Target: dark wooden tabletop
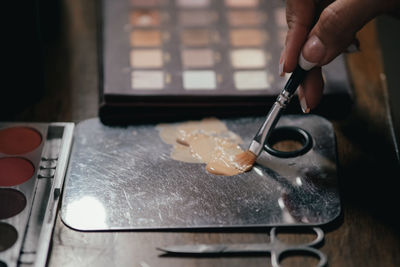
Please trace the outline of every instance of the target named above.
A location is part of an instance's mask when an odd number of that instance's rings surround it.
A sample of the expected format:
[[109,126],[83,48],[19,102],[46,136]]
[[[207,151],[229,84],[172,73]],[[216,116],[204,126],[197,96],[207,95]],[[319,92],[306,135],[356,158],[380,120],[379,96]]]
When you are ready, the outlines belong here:
[[[388,113],[387,92],[385,85],[385,77],[375,25],[372,21],[359,34],[361,45],[361,52],[346,56],[355,92],[355,101],[352,111],[346,118],[333,122],[337,139],[338,162],[340,189],[343,206],[343,216],[333,224],[324,228],[326,235],[324,244],[320,249],[328,256],[329,266],[400,266],[400,220],[398,215],[400,200],[397,184],[400,178]],[[188,243],[253,242],[263,242],[268,240],[268,235],[260,230],[243,230],[219,232],[94,232],[88,233],[75,231],[67,227],[58,219],[56,224],[51,253],[49,266],[143,266],[268,266],[270,262],[268,256],[206,257],[201,258],[189,257],[182,258],[170,257],[159,257],[159,252],[154,248],[165,245]],[[44,96],[37,104],[18,115],[18,120],[33,121],[69,121],[78,122],[85,119],[98,116],[98,75],[96,33],[95,0],[77,1],[60,1],[61,9],[61,35],[53,41],[46,55],[46,87]],[[284,262],[285,266],[305,266],[306,262],[300,256]],[[289,236],[288,239],[297,240],[297,236]]]

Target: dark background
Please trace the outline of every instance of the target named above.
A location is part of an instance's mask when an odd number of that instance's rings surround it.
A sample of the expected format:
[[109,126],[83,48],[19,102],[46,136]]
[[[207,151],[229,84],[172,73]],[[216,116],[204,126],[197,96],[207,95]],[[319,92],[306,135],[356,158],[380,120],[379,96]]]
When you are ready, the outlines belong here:
[[[377,19],[377,25],[382,54],[388,89],[388,96],[394,130],[394,134],[397,141],[397,149],[400,142],[400,81],[399,77],[400,73],[399,69],[400,55],[400,19],[388,16],[382,16]],[[398,159],[400,158],[399,150],[397,151]]]

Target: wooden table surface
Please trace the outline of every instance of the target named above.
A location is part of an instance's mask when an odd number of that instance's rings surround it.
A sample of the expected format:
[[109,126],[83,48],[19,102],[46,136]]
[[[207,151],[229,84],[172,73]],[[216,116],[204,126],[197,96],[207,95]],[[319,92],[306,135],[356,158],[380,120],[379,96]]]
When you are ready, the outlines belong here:
[[[355,101],[352,111],[346,118],[333,122],[337,139],[338,164],[340,185],[343,207],[343,215],[337,222],[324,228],[326,235],[324,244],[320,249],[328,256],[329,266],[400,266],[400,222],[398,214],[400,199],[397,185],[400,178],[388,114],[387,91],[375,23],[371,22],[360,32],[361,52],[346,56],[355,91]],[[154,248],[165,245],[191,243],[250,242],[261,242],[268,241],[268,236],[263,231],[245,230],[218,232],[173,232],[169,231],[109,232],[99,232],[89,233],[74,231],[67,227],[58,219],[56,224],[49,266],[53,267],[64,266],[195,266],[266,266],[270,263],[268,256],[196,258],[159,257],[159,252]],[[47,74],[45,95],[40,102],[18,115],[18,120],[33,121],[78,121],[97,116],[98,100],[98,76],[96,36],[95,0],[77,1],[60,1],[62,15],[61,36],[53,42],[47,54]],[[284,262],[284,266],[307,266],[303,257],[295,257]],[[288,236],[289,241],[298,241],[298,236]]]

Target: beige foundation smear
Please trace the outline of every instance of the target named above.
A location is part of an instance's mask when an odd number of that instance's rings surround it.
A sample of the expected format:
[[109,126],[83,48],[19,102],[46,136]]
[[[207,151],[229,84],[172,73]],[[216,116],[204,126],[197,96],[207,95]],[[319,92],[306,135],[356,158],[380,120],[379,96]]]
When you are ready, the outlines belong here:
[[206,163],[206,170],[212,174],[229,176],[239,174],[243,172],[235,161],[235,156],[243,151],[239,146],[242,142],[241,138],[233,132],[229,131],[225,124],[216,118],[207,118],[200,121],[190,121],[173,124],[160,124],[156,127],[159,131],[160,138],[166,143],[172,145],[171,158],[175,160],[191,163]]

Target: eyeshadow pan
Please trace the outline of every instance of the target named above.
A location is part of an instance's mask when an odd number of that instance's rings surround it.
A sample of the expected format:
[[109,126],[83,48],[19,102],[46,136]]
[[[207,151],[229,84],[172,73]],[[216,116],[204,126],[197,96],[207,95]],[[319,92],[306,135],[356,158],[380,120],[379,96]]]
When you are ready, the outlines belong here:
[[9,154],[22,154],[30,152],[39,147],[42,141],[41,134],[33,128],[23,127],[13,127],[0,130],[0,153]]
[[179,20],[181,25],[188,26],[207,26],[215,22],[217,18],[217,14],[214,12],[207,10],[184,10],[179,13]]
[[166,5],[168,2],[168,0],[131,0],[132,5],[136,6],[153,7],[162,5]]
[[270,88],[270,82],[269,82],[267,73],[264,71],[238,71],[234,73],[234,79],[235,87],[239,90],[264,90]]
[[4,251],[12,247],[17,240],[18,236],[17,230],[11,225],[6,223],[0,222],[0,252]]
[[229,24],[232,26],[256,26],[262,24],[266,19],[266,14],[262,14],[258,11],[250,10],[239,10],[241,11],[235,10],[234,10],[227,12]]
[[28,160],[23,158],[15,157],[8,157],[4,158],[0,158],[0,186],[13,186],[21,184],[29,180],[34,174],[34,167],[32,163]]
[[210,32],[206,29],[186,29],[181,32],[181,41],[184,45],[189,46],[204,46],[209,44],[210,42]]
[[164,73],[161,71],[133,71],[132,74],[132,89],[155,90],[163,89],[164,85]]
[[149,47],[160,46],[162,42],[161,33],[159,30],[135,30],[137,31],[132,31],[130,37],[131,46],[143,46]]
[[160,12],[157,10],[142,9],[140,10],[136,10],[131,13],[130,19],[131,25],[135,26],[146,27],[152,26],[156,26],[160,25],[161,20],[160,17]]
[[[263,36],[263,34],[260,30],[256,29],[237,29],[235,30],[231,30],[230,33],[230,40],[232,45],[236,47],[257,46],[261,46],[264,40]],[[264,36],[266,36],[265,32]]]
[[176,0],[177,5],[181,7],[188,8],[201,8],[206,7],[210,5],[210,0]]
[[247,8],[256,7],[258,4],[258,0],[225,0],[225,4],[229,7],[240,8],[246,7]]
[[239,49],[231,51],[231,60],[233,67],[238,68],[260,68],[265,67],[266,63],[266,56],[263,50],[259,49]]
[[182,51],[182,62],[185,67],[209,67],[214,65],[214,60],[213,51],[210,49],[186,49]]
[[161,50],[157,49],[136,49],[138,50],[133,50],[131,51],[130,58],[131,66],[135,68],[159,68],[163,66],[163,54]]
[[9,188],[0,188],[0,219],[6,219],[14,216],[21,212],[25,207],[26,205],[26,199],[24,195],[24,194],[17,190]]
[[216,89],[216,75],[214,71],[184,71],[183,76],[183,80],[184,88],[188,90],[211,90]]

